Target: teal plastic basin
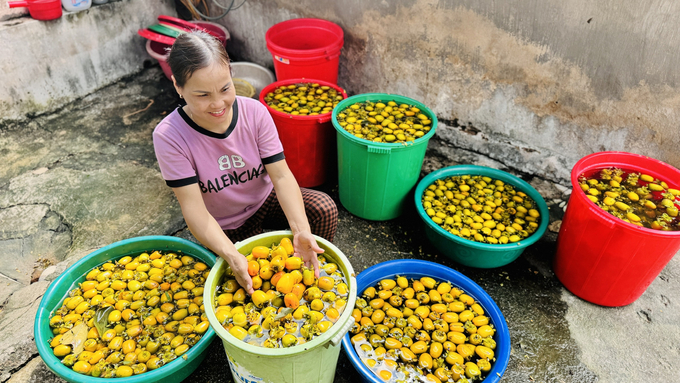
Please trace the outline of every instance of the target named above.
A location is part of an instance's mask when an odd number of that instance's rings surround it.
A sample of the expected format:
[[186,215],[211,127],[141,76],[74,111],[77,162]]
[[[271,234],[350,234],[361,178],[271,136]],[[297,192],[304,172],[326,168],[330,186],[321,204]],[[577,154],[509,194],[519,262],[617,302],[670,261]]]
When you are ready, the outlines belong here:
[[[419,182],[414,196],[417,212],[425,223],[425,228],[426,235],[432,244],[441,252],[455,261],[466,266],[481,268],[493,268],[503,266],[517,259],[526,248],[540,239],[544,234],[549,222],[549,212],[545,200],[532,186],[519,178],[501,170],[475,165],[458,165],[440,169],[429,174]],[[423,208],[421,201],[422,196],[426,188],[437,180],[452,176],[461,176],[464,175],[476,175],[485,176],[502,181],[513,186],[517,190],[525,193],[536,202],[540,215],[539,229],[527,238],[516,243],[500,244],[491,244],[481,243],[465,239],[450,233],[432,221]]]
[[[380,93],[369,93],[352,96],[342,101],[332,111],[332,122],[337,132],[339,197],[342,204],[349,212],[363,219],[378,221],[388,220],[400,216],[411,192],[418,180],[429,140],[436,133],[437,119],[434,113],[422,103],[403,96]],[[415,106],[432,121],[432,128],[422,137],[410,143],[379,143],[356,137],[340,126],[336,115],[354,104],[366,101],[383,102],[394,101],[399,104],[407,104]]]
[[145,236],[132,238],[117,242],[97,250],[89,254],[70,267],[50,284],[40,303],[34,324],[34,337],[40,356],[44,362],[55,374],[69,382],[80,383],[119,383],[123,381],[127,383],[158,382],[168,383],[181,382],[194,371],[205,357],[207,349],[213,339],[215,334],[211,327],[199,341],[184,354],[187,358],[180,357],[158,369],[125,378],[97,378],[77,373],[62,364],[60,359],[53,355],[49,342],[53,335],[49,325],[49,319],[52,312],[60,307],[67,293],[84,281],[87,273],[92,269],[106,262],[118,259],[128,255],[135,256],[143,252],[149,252],[154,250],[175,252],[193,256],[200,259],[210,267],[215,266],[216,256],[202,246],[181,238],[166,236]]

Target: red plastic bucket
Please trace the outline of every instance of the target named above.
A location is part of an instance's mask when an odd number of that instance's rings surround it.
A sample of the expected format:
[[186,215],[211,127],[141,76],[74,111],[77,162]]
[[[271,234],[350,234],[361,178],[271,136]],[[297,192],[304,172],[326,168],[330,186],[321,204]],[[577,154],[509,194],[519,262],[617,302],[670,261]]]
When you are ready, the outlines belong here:
[[8,2],[9,8],[22,7],[27,7],[32,18],[44,21],[56,19],[62,17],[62,6],[60,0],[26,0],[22,1],[12,1]]
[[161,68],[163,72],[168,79],[171,79],[172,72],[168,63],[167,64],[167,59],[169,55],[169,50],[171,47],[171,45],[165,44],[155,41],[147,40],[145,45],[147,52],[150,56],[158,61]]
[[272,116],[284,149],[284,153],[287,164],[301,187],[315,187],[323,184],[336,166],[334,162],[337,158],[336,135],[331,120],[332,112],[314,116],[303,116],[287,114],[276,110],[267,105],[264,99],[267,93],[274,91],[277,87],[299,83],[317,83],[323,86],[330,86],[339,92],[343,98],[347,98],[346,92],[338,86],[329,82],[312,79],[290,79],[271,83],[260,92],[260,102],[266,106]]
[[337,83],[339,58],[344,42],[344,32],[338,25],[326,20],[307,18],[302,18],[281,22],[269,28],[265,35],[267,47],[273,57],[275,72],[278,80],[305,78]]
[[644,156],[623,152],[601,152],[589,155],[578,161],[572,169],[571,180],[573,189],[557,240],[557,251],[553,266],[557,277],[569,291],[587,301],[604,306],[623,306],[631,303],[640,297],[680,248],[680,231],[663,231],[644,228],[625,222],[604,211],[588,199],[577,182],[580,175],[589,176],[603,168],[614,167],[647,174],[664,181],[672,188],[677,188],[680,183],[680,171],[666,163]]

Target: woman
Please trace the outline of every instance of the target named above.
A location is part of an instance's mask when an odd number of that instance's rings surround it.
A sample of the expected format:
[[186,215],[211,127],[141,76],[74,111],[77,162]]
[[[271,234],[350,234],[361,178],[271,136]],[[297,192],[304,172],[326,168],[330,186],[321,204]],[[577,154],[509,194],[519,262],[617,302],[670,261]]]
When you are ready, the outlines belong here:
[[236,96],[228,56],[222,44],[205,32],[191,32],[179,36],[171,48],[168,61],[173,74],[172,79],[180,98],[186,100],[186,105],[178,108],[160,122],[153,134],[154,147],[162,175],[177,197],[186,223],[193,235],[203,244],[228,262],[238,282],[250,295],[253,291],[251,278],[248,273],[246,258],[236,250],[233,242],[262,232],[263,226],[270,227],[287,221],[294,235],[295,254],[302,257],[306,265],[313,266],[318,277],[319,268],[316,254],[324,252],[316,242],[312,232],[332,242],[337,225],[337,207],[329,196],[321,192],[300,188],[287,165],[274,123],[266,108],[256,100]]

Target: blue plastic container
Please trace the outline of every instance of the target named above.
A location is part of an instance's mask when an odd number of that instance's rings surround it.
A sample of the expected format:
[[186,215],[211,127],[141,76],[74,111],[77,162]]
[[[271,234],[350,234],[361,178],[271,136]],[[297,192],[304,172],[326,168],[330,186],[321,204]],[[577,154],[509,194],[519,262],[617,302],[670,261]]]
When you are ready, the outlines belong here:
[[[396,260],[380,263],[369,268],[360,273],[357,277],[358,296],[360,297],[365,289],[371,286],[375,286],[381,279],[404,276],[410,279],[417,279],[427,276],[431,277],[438,281],[447,281],[463,290],[480,304],[496,330],[494,338],[497,344],[495,352],[496,360],[483,383],[495,383],[499,382],[506,369],[509,362],[510,350],[510,336],[506,321],[500,310],[491,297],[478,285],[473,281],[459,272],[445,266],[432,262],[406,259],[408,260]],[[362,376],[365,382],[372,383],[385,383],[374,374],[359,358],[350,340],[351,334],[347,333],[343,339],[343,349],[353,365]]]
[[125,378],[96,378],[78,373],[63,365],[60,359],[55,356],[49,344],[49,340],[53,337],[49,324],[50,314],[61,306],[66,294],[85,280],[86,274],[92,269],[106,262],[118,259],[127,255],[136,256],[142,253],[157,250],[165,252],[170,251],[190,255],[213,267],[216,261],[216,256],[202,246],[181,238],[166,236],[145,236],[123,240],[104,247],[89,254],[70,267],[64,272],[49,286],[40,303],[34,324],[34,337],[39,354],[48,368],[60,377],[70,382],[81,383],[144,383],[160,382],[167,383],[180,382],[192,373],[206,356],[206,352],[215,335],[213,329],[209,328],[200,340],[181,357],[155,370]]
[[[546,231],[549,221],[549,211],[546,203],[542,196],[529,184],[517,177],[506,172],[488,167],[472,165],[458,165],[440,169],[429,174],[418,183],[414,196],[416,208],[419,215],[425,224],[425,233],[432,244],[445,255],[457,262],[466,266],[481,268],[492,268],[504,266],[518,258],[526,248],[540,239]],[[524,192],[536,203],[540,216],[540,222],[536,231],[527,238],[516,243],[500,244],[489,244],[472,241],[450,233],[434,222],[426,213],[421,201],[422,196],[426,188],[437,180],[453,176],[462,176],[471,175],[487,176],[513,186],[516,190]]]

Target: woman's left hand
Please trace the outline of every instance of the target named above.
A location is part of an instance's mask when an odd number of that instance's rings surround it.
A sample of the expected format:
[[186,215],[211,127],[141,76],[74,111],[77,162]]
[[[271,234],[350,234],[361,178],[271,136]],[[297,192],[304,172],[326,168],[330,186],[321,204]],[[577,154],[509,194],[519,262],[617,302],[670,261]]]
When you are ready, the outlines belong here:
[[305,266],[310,267],[310,263],[312,265],[315,271],[315,277],[319,278],[319,264],[317,254],[321,254],[325,251],[319,247],[313,235],[309,232],[302,232],[294,235],[293,243],[295,251],[295,256],[299,256],[303,259]]

